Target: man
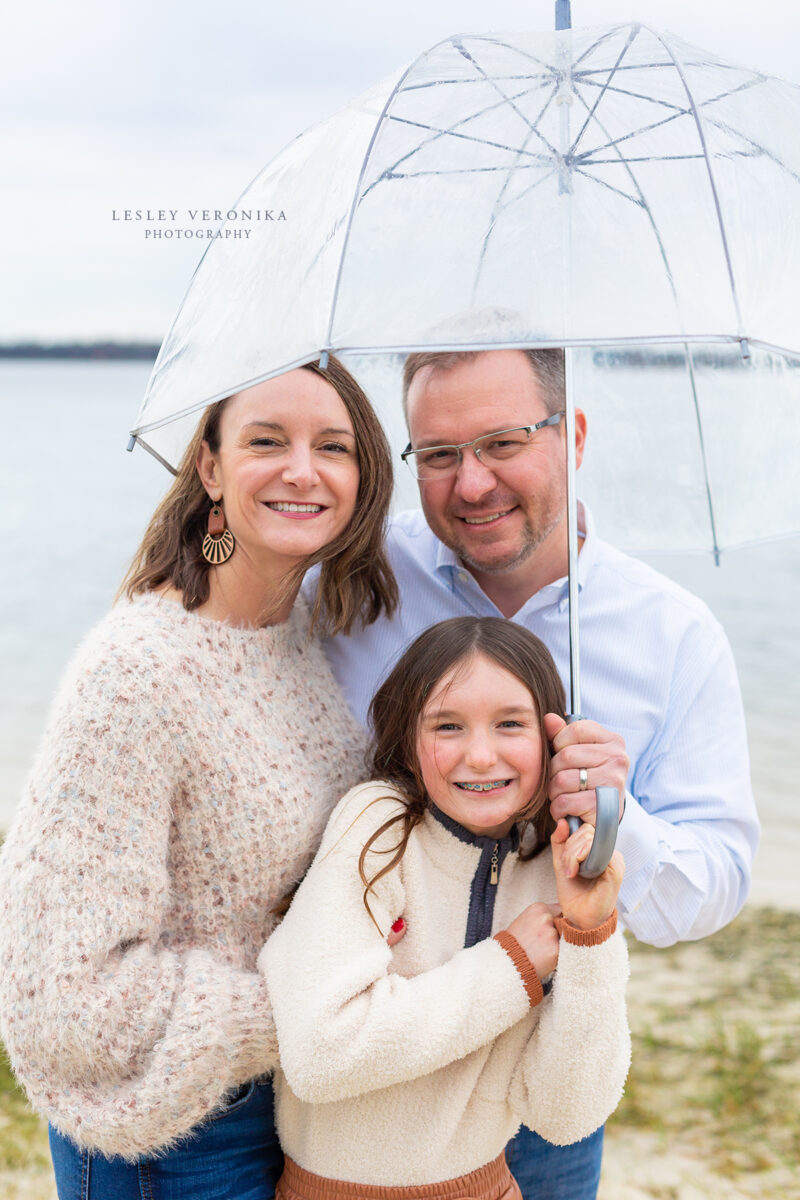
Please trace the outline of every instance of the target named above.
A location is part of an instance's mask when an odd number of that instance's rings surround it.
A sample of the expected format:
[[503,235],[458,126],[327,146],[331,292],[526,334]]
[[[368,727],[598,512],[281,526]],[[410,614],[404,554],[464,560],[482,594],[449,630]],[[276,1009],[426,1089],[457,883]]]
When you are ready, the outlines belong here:
[[[549,716],[547,729],[554,748],[550,787],[551,815],[593,818],[596,786],[617,786],[621,796],[618,844],[627,866],[618,906],[624,922],[637,938],[657,946],[707,936],[734,918],[746,898],[759,830],[750,785],[744,718],[732,655],[723,631],[703,603],[648,567],[600,541],[584,509],[579,560],[583,716],[589,719],[570,725]],[[503,350],[409,356],[403,377],[410,443],[407,455],[419,480],[422,511],[401,514],[390,529],[389,552],[402,594],[397,616],[328,643],[329,660],[355,714],[364,721],[372,692],[405,646],[433,622],[464,613],[501,616],[524,624],[547,643],[565,679],[568,674],[567,558],[563,352]],[[509,1148],[509,1162],[527,1200],[589,1200],[597,1194],[603,1131],[575,1146],[556,1149],[524,1129]],[[585,415],[576,413],[576,454],[580,466],[587,432]]]

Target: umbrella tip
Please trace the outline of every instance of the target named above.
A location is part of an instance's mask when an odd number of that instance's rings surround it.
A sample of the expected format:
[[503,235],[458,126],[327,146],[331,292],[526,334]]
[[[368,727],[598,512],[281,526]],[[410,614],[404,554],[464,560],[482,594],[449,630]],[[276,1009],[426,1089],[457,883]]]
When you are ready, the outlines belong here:
[[328,368],[329,360],[329,353],[327,350],[323,350],[320,355],[319,362],[319,367],[321,370],[325,370]]
[[126,448],[128,452],[132,452],[136,444],[136,436],[133,434],[131,434]]
[[740,341],[740,346],[741,356],[743,360],[748,361],[750,360],[749,340],[743,337]]
[[555,27],[557,31],[571,28],[571,11],[570,0],[556,0],[555,5]]

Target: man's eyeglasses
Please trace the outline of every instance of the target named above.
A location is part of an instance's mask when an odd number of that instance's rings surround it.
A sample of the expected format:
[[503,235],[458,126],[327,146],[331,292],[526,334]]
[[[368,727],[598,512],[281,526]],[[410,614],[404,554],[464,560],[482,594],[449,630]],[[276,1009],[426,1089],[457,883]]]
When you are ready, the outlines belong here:
[[472,449],[479,461],[490,469],[502,465],[515,457],[527,447],[533,435],[542,428],[559,424],[565,413],[560,411],[533,425],[516,427],[484,435],[471,441],[455,445],[440,445],[413,450],[410,443],[400,456],[416,478],[421,481],[445,478],[456,473],[462,462],[464,449]]

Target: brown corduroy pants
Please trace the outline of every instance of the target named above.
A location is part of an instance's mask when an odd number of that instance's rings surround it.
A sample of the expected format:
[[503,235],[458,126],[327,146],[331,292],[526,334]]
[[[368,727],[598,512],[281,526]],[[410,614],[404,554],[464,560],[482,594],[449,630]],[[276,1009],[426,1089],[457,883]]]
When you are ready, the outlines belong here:
[[275,1200],[522,1200],[521,1193],[507,1166],[503,1153],[496,1160],[463,1176],[432,1184],[400,1187],[360,1184],[326,1178],[304,1170],[287,1157],[283,1173],[276,1188]]

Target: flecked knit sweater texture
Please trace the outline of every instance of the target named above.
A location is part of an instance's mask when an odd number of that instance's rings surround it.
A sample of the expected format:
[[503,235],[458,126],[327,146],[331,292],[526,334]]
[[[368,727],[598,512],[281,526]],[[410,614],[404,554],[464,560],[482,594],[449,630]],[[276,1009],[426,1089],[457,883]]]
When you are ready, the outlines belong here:
[[[369,902],[379,929],[366,911],[358,858],[370,835],[401,809],[397,794],[387,783],[374,782],[355,788],[335,809],[317,856],[282,923],[259,956],[272,999],[280,1048],[280,1066],[275,1076],[279,1136],[285,1152],[303,1169],[328,1178],[381,1186],[414,1186],[456,1178],[494,1160],[523,1122],[551,1142],[564,1145],[589,1135],[605,1121],[620,1100],[631,1053],[625,1002],[628,954],[620,931],[598,946],[570,945],[562,935],[552,991],[534,1009],[513,959],[494,937],[464,949],[471,885],[483,848],[461,840],[429,813],[413,830],[401,862],[376,883]],[[550,850],[527,862],[508,852],[499,871],[492,932],[503,930],[531,902],[557,900]],[[385,865],[402,827],[395,825],[375,842],[364,863],[367,878]],[[389,927],[403,915],[408,932],[391,950],[385,942]]]
[[285,625],[243,630],[187,612],[172,601],[150,594],[115,608],[80,646],[59,689],[35,768],[0,857],[0,1028],[14,1068],[33,1105],[78,1144],[130,1159],[165,1149],[223,1104],[232,1089],[275,1066],[275,1027],[265,983],[256,970],[256,958],[276,923],[273,907],[306,871],[333,805],[364,772],[364,734],[350,716],[317,642],[308,637],[308,611],[300,600]]

